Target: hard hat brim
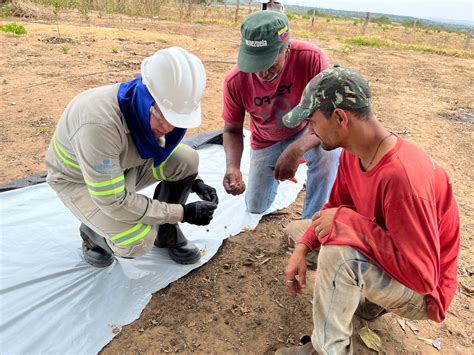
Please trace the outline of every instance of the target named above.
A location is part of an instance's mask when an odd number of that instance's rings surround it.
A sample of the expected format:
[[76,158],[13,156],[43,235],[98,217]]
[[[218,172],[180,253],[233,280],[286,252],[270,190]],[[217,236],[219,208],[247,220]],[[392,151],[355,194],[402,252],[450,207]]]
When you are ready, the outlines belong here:
[[160,109],[163,115],[167,122],[168,122],[175,127],[180,128],[195,128],[200,126],[202,120],[201,115],[201,104],[199,104],[197,108],[193,111],[189,113],[183,114],[178,113],[172,110],[167,108],[163,105],[162,106],[157,100],[156,102]]

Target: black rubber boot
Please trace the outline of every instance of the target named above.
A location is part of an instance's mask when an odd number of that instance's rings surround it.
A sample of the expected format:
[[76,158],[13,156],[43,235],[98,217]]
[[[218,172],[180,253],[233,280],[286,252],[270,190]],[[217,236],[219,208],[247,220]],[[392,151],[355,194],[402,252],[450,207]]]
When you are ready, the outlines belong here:
[[[168,248],[168,252],[172,260],[180,264],[192,264],[197,262],[201,258],[199,249],[196,245],[188,241],[182,232],[178,224],[167,224],[159,225],[157,236],[155,240],[155,245],[160,248]],[[159,183],[155,190],[153,198],[163,202],[175,204],[185,204],[188,197],[197,174],[175,182],[163,181]]]
[[364,320],[371,322],[376,320],[387,313],[388,313],[388,311],[382,307],[376,304],[369,301],[365,300],[365,302],[360,302],[358,307],[355,313],[355,315]]
[[82,246],[83,254],[85,261],[95,267],[101,268],[106,267],[112,264],[114,260],[113,252],[109,246],[104,238],[96,233],[90,228],[86,225],[82,223],[80,227],[80,235],[83,240]]

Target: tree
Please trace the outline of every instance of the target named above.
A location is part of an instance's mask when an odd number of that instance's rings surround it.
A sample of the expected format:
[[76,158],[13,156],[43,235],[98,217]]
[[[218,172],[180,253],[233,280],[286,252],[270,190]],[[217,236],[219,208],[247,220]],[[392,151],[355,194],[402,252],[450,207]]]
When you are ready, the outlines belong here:
[[240,4],[240,0],[237,0],[236,3],[235,19],[234,22],[236,25],[238,22],[238,16]]
[[467,34],[465,43],[464,48],[464,50],[468,50],[470,49],[470,45],[472,34],[474,30],[474,29],[471,29]]
[[364,35],[368,26],[370,18],[370,12],[367,12],[366,15],[364,23],[362,27],[361,34]]
[[187,9],[186,18],[191,18],[192,16],[193,9],[193,5],[195,1],[196,0],[188,0],[188,4]]

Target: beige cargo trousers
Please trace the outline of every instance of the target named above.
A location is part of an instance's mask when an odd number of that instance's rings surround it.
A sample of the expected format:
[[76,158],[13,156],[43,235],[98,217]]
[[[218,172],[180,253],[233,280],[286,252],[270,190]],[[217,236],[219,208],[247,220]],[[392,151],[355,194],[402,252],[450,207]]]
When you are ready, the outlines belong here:
[[313,298],[313,317],[314,329],[311,337],[313,348],[320,354],[352,354],[352,347],[351,336],[353,332],[352,319],[357,309],[367,302],[377,305],[404,318],[419,320],[428,319],[424,295],[419,294],[400,283],[375,265],[362,254],[352,247],[340,245],[325,245],[320,248]]
[[[152,249],[157,233],[158,225],[131,224],[116,220],[103,213],[99,207],[94,203],[86,184],[82,184],[64,181],[56,181],[50,184],[66,207],[72,212],[74,216],[104,238],[115,254],[124,257],[137,257],[145,254]],[[153,160],[149,158],[144,165],[129,169],[124,172],[126,193],[135,193],[155,183],[160,179],[170,181],[178,181],[198,173],[199,157],[195,150],[182,143],[160,166],[160,176],[154,176],[152,168]],[[133,237],[133,232],[140,236],[135,242],[124,245],[118,245],[125,230],[128,238]]]

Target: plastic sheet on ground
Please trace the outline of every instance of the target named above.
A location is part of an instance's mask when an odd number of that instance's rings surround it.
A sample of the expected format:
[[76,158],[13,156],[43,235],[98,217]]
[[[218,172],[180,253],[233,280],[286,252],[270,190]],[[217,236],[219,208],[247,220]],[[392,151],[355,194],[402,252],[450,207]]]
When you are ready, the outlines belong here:
[[[200,156],[200,175],[205,182],[217,188],[220,202],[211,225],[201,227],[183,224],[182,228],[189,239],[205,250],[205,255],[198,264],[184,266],[175,264],[168,256],[166,250],[155,248],[142,258],[130,259],[118,258],[109,268],[99,269],[90,266],[81,257],[81,239],[78,233],[79,223],[63,205],[46,183],[2,193],[0,197],[0,347],[2,354],[19,353],[97,353],[120,331],[121,327],[137,319],[151,298],[152,294],[205,263],[213,257],[225,238],[256,227],[262,215],[246,213],[244,195],[236,197],[226,194],[221,184],[225,169],[225,157],[223,147],[219,145],[208,145],[198,151]],[[305,179],[305,167],[301,166],[297,174],[298,184],[287,182],[281,183],[276,200],[268,212],[286,207],[294,201]],[[246,137],[242,168],[246,181],[249,164],[249,143]],[[154,186],[140,192],[152,196]],[[192,194],[189,200],[197,200],[196,196]]]

